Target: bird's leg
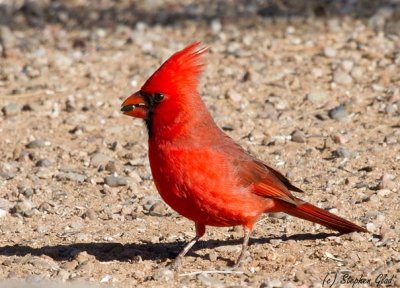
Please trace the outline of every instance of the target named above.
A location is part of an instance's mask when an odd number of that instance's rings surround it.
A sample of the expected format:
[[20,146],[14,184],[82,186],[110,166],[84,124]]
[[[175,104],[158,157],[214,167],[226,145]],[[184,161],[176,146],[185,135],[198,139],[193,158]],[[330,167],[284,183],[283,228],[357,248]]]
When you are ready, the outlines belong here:
[[171,269],[176,270],[178,269],[181,264],[183,258],[194,245],[205,233],[205,225],[197,223],[195,223],[196,232],[196,236],[188,243],[186,245],[182,251],[179,254],[172,262],[169,266]]
[[239,256],[237,261],[233,267],[233,269],[240,268],[243,263],[244,258],[247,250],[248,244],[252,229],[247,227],[244,227],[244,236],[243,240],[242,249]]

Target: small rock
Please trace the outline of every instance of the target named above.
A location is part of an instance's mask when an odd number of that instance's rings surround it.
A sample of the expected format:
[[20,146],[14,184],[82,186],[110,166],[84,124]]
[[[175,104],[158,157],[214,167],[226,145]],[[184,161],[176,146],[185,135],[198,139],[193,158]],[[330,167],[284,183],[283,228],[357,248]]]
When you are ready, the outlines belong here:
[[0,208],[0,218],[6,217],[5,216],[9,213],[5,210]]
[[42,212],[53,213],[54,211],[53,207],[48,202],[44,202],[39,205],[38,210]]
[[398,138],[400,138],[394,135],[387,135],[386,137],[385,135],[384,142],[389,145],[393,145],[398,143]]
[[27,187],[19,187],[19,193],[21,193],[23,195],[28,198],[32,196],[34,194],[35,190],[33,188]]
[[352,84],[353,80],[351,76],[347,73],[343,71],[339,70],[338,70],[334,72],[333,77],[333,81],[339,84],[346,85]]
[[240,102],[242,99],[242,95],[235,91],[236,90],[231,89],[229,91],[228,89],[227,95],[229,98],[235,102]]
[[52,178],[54,173],[50,170],[46,168],[42,167],[40,167],[35,174],[38,178],[43,179],[47,179]]
[[100,281],[100,283],[107,283],[114,277],[111,275],[105,275]]
[[88,261],[89,260],[89,256],[87,252],[85,251],[81,251],[83,252],[80,252],[76,255],[74,259],[79,263],[77,264],[83,264],[83,263]]
[[282,288],[296,288],[297,286],[292,282],[288,282],[284,284],[283,284]]
[[282,212],[275,212],[273,213],[269,213],[269,217],[274,218],[280,219],[284,219],[287,218],[287,214]]
[[126,186],[128,183],[127,179],[125,178],[112,175],[108,176],[107,175],[104,179],[104,183],[111,187],[113,187]]
[[353,151],[347,148],[343,147],[340,147],[333,152],[334,156],[341,158],[348,158],[346,159],[354,158],[356,155],[357,154]]
[[368,231],[372,233],[376,231],[376,227],[374,223],[370,222],[371,223],[367,223],[366,228]]
[[331,137],[334,142],[338,144],[343,144],[347,143],[349,139],[344,135],[336,133],[337,134],[332,135]]
[[33,205],[31,201],[25,199],[16,203],[12,210],[13,213],[17,213],[22,215],[24,216],[28,216],[32,214],[28,213],[33,209]]
[[384,189],[395,189],[397,186],[394,180],[395,180],[396,176],[388,173],[385,173],[382,177],[379,186],[379,188]]
[[213,262],[217,260],[218,256],[218,254],[214,251],[213,251],[209,253],[208,256],[209,260]]
[[97,219],[97,214],[94,210],[90,209],[87,209],[83,215],[82,216],[84,219],[89,218],[87,219],[93,220]]
[[202,273],[198,275],[197,278],[204,286],[213,287],[223,287],[224,285],[219,281],[209,276],[210,275],[206,273]]
[[68,271],[71,271],[75,269],[78,265],[79,264],[77,260],[73,259],[75,260],[68,261],[66,262],[62,265],[62,269],[64,269]]
[[38,167],[48,167],[52,166],[52,162],[49,159],[45,158],[44,159],[40,159],[40,160],[36,162],[35,166]]
[[336,56],[337,54],[337,50],[333,47],[328,46],[324,48],[324,55],[329,58],[332,58]]
[[215,19],[211,21],[211,30],[214,34],[218,34],[222,29],[222,25],[220,21],[217,19]]
[[59,278],[64,281],[69,279],[71,274],[67,271],[63,269],[60,269],[57,274],[58,278]]
[[7,210],[13,206],[11,202],[9,200],[2,198],[0,198],[0,208],[6,210]]
[[398,110],[398,106],[399,105],[390,103],[385,106],[385,113],[389,115],[394,115]]
[[391,191],[388,189],[381,189],[377,191],[377,195],[380,197],[385,197],[391,194]]
[[308,278],[305,273],[301,270],[299,270],[295,272],[294,280],[297,282],[301,282],[304,283]]
[[343,60],[341,64],[343,69],[348,72],[349,72],[353,69],[354,65],[354,62],[350,60]]
[[321,105],[325,103],[328,99],[328,94],[323,91],[319,91],[317,90],[315,91],[311,91],[307,96],[307,100],[316,105]]
[[108,171],[112,173],[114,173],[118,170],[117,169],[116,165],[114,161],[110,161],[106,164],[105,169]]
[[[10,56],[10,55],[14,49],[12,48],[14,47],[16,42],[16,38],[15,33],[7,26],[9,25],[1,25],[0,28],[0,46],[2,46],[3,50],[1,56],[5,57]],[[17,7],[19,5],[17,4],[16,4]]]
[[38,269],[45,269],[58,270],[59,268],[59,264],[50,258],[45,256],[42,256],[45,258],[39,257],[34,257],[28,262]]
[[351,72],[351,76],[358,81],[362,80],[365,76],[365,72],[363,68],[361,67],[355,67]]
[[92,155],[90,163],[91,166],[96,167],[103,165],[104,166],[110,161],[112,160],[111,157],[102,153],[96,153]]
[[169,213],[168,212],[166,205],[161,201],[158,201],[151,207],[149,211],[149,215],[153,216],[162,217],[160,216],[165,216]]
[[291,141],[298,143],[304,143],[306,142],[306,138],[305,134],[301,131],[299,130],[295,130],[291,135]]
[[0,177],[6,179],[4,180],[9,180],[14,178],[15,177],[15,173],[14,173],[10,171],[0,171]]
[[61,181],[74,181],[80,183],[84,182],[87,178],[85,175],[70,171],[71,172],[62,172],[57,175],[57,179]]
[[41,148],[47,146],[49,146],[49,142],[43,141],[45,140],[37,139],[35,140],[34,140],[30,142],[26,145],[26,147],[31,149],[36,148]]
[[346,111],[346,106],[345,104],[341,104],[333,108],[328,111],[328,115],[331,119],[340,120],[348,116],[347,109]]
[[5,116],[14,116],[20,113],[22,109],[22,106],[18,104],[14,103],[10,103],[2,108],[2,112],[3,112]]
[[167,268],[159,268],[161,269],[157,269],[154,274],[153,272],[152,278],[157,281],[161,281],[159,280],[166,281],[170,281],[174,278],[174,274],[173,271]]
[[365,239],[361,234],[357,232],[353,232],[352,234],[351,232],[350,240],[356,242],[361,242],[365,240]]

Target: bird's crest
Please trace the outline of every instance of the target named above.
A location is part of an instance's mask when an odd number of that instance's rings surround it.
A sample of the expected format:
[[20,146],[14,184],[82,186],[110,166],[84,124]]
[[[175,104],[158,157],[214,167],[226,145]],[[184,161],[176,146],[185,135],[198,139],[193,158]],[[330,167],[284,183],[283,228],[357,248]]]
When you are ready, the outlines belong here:
[[199,42],[194,42],[174,54],[160,66],[160,68],[146,81],[141,90],[148,92],[161,92],[171,94],[180,93],[184,93],[187,91],[195,91],[199,82],[199,78],[204,66],[203,56],[208,50],[208,48],[200,47],[201,43]]

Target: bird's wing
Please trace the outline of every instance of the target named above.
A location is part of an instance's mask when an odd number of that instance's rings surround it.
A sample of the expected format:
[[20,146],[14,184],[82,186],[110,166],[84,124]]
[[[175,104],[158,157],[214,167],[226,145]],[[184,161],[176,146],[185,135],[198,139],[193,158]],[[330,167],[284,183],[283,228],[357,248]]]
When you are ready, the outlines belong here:
[[245,188],[251,186],[253,193],[264,197],[280,199],[281,200],[295,205],[299,204],[297,198],[293,196],[290,190],[296,192],[303,192],[302,190],[291,184],[289,180],[284,175],[255,158],[249,154],[238,145],[230,138],[227,136],[223,144],[221,143],[219,148],[224,151],[229,159],[230,159],[240,181]]

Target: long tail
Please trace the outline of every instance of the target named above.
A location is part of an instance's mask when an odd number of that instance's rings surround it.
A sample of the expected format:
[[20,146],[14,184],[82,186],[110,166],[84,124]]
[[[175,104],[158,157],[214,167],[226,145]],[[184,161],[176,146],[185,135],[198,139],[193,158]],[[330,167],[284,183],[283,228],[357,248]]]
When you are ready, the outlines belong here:
[[367,232],[367,230],[353,223],[331,213],[325,210],[319,208],[311,204],[298,199],[301,201],[299,205],[289,207],[285,212],[291,215],[313,222],[320,224],[328,228],[339,231],[340,233],[363,232]]

